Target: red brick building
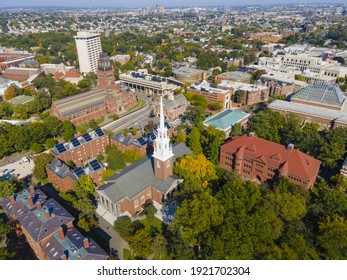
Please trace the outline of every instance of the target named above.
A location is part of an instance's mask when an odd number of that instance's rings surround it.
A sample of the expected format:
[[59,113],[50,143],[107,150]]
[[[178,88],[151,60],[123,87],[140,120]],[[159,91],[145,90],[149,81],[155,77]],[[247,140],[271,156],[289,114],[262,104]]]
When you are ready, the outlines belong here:
[[53,150],[53,155],[57,158],[65,162],[71,161],[78,167],[83,166],[88,161],[95,158],[100,154],[105,153],[105,149],[109,144],[109,137],[99,128],[94,131],[85,134],[80,137],[73,139],[66,143],[56,145]]
[[86,167],[80,167],[72,169],[59,159],[55,159],[53,162],[46,166],[47,173],[49,182],[50,182],[62,192],[73,189],[75,185],[75,183],[81,175],[85,175],[89,176],[97,187],[101,186],[103,184],[102,177],[103,172],[106,170],[106,167],[96,160],[93,160],[87,163]]
[[8,216],[17,223],[16,229],[19,236],[24,234],[29,244],[39,260],[77,260],[79,259],[84,260],[95,259],[104,260],[108,258],[108,254],[101,249],[92,239],[86,238],[74,228],[73,224],[74,218],[56,201],[53,198],[46,200],[46,196],[36,187],[31,187],[0,201],[0,205]]
[[103,53],[100,57],[98,67],[98,82],[97,89],[87,92],[52,102],[51,111],[51,115],[58,117],[62,121],[67,120],[71,121],[75,126],[103,116],[108,113],[111,114],[120,114],[127,111],[137,103],[137,98],[135,93],[131,91],[116,85],[114,77],[114,72],[109,57]]
[[34,60],[35,58],[35,56],[30,54],[16,53],[1,53],[0,56],[0,70],[1,72],[10,67],[19,67],[19,64],[26,60]]
[[3,77],[10,80],[13,80],[22,82],[28,79],[32,76],[38,76],[43,74],[43,71],[39,69],[31,68],[27,68],[9,67],[11,68],[7,68],[3,73]]
[[143,210],[149,201],[160,208],[163,202],[170,194],[184,180],[173,174],[173,166],[177,158],[192,153],[184,143],[178,143],[173,146],[171,146],[167,128],[164,123],[163,105],[161,101],[160,118],[160,124],[157,128],[153,155],[144,158],[132,165],[131,165],[105,180],[106,184],[97,189],[98,199],[98,209],[104,213],[107,211],[108,217],[112,217],[113,221],[122,216],[133,216]]
[[313,188],[320,166],[320,161],[294,148],[294,145],[290,144],[286,147],[282,145],[256,137],[253,133],[235,137],[230,141],[221,146],[220,157],[220,166],[230,170],[234,170],[239,174],[248,179],[263,182],[269,180],[275,180],[282,177],[287,178],[295,184],[303,186],[307,189]]

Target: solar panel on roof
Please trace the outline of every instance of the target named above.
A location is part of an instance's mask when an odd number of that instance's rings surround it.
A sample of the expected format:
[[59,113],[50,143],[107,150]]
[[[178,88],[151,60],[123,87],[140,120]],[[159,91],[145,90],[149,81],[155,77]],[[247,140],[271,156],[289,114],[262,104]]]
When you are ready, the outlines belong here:
[[85,174],[84,169],[81,167],[79,167],[73,170],[73,171],[78,177],[84,174]]
[[142,137],[136,140],[141,144],[139,145],[144,146],[146,144],[146,140]]
[[66,149],[64,145],[63,144],[59,144],[55,146],[59,153],[62,153],[66,151]]
[[76,138],[73,139],[69,141],[73,144],[74,148],[75,147],[79,146],[80,144],[79,140]]
[[91,136],[87,133],[82,136],[85,140],[87,142],[88,142],[92,140]]
[[95,171],[101,168],[101,164],[96,160],[93,160],[89,163],[93,170]]
[[150,132],[147,136],[148,140],[151,140],[152,141],[156,139],[156,135],[152,132]]
[[100,137],[104,135],[104,133],[101,128],[99,128],[95,130],[95,133]]

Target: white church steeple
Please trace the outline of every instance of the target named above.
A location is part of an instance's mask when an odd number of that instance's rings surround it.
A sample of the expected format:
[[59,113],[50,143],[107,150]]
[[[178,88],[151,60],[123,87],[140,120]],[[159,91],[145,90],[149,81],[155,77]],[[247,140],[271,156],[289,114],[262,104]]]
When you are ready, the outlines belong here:
[[165,126],[163,108],[162,96],[160,99],[160,121],[159,126],[157,130],[157,137],[155,141],[154,151],[153,155],[154,161],[155,176],[164,181],[167,177],[172,175],[172,169],[173,171],[172,164],[173,164],[172,160],[174,155],[172,151],[172,147],[170,143],[170,138],[168,137],[167,130],[168,130]]

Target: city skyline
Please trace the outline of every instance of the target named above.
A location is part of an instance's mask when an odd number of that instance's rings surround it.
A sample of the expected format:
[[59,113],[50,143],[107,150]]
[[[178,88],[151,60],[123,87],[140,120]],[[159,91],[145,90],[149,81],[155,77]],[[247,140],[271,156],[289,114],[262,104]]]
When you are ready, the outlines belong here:
[[251,0],[246,3],[242,0],[235,0],[231,2],[226,0],[217,0],[212,2],[208,0],[177,1],[163,0],[144,0],[134,3],[130,3],[126,1],[116,0],[117,1],[105,0],[101,0],[96,3],[92,0],[76,0],[72,2],[65,0],[53,0],[48,2],[41,0],[33,0],[29,1],[23,0],[15,0],[13,1],[4,3],[0,3],[0,8],[11,7],[26,7],[41,6],[45,7],[49,6],[72,7],[123,7],[134,8],[139,7],[139,8],[148,6],[153,7],[158,4],[168,7],[185,6],[240,6],[251,5],[292,4],[343,4],[343,1],[329,0],[311,0],[307,1],[301,0],[292,1],[286,0],[276,0],[278,1],[270,0]]

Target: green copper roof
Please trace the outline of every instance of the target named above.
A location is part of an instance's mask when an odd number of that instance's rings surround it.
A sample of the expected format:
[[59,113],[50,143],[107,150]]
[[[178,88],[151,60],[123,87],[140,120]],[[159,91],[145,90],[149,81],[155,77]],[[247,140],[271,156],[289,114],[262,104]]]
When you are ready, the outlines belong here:
[[207,126],[213,126],[218,129],[225,131],[232,127],[233,126],[237,123],[250,116],[250,114],[243,112],[239,110],[233,110],[229,109],[219,113],[206,121],[203,123]]

